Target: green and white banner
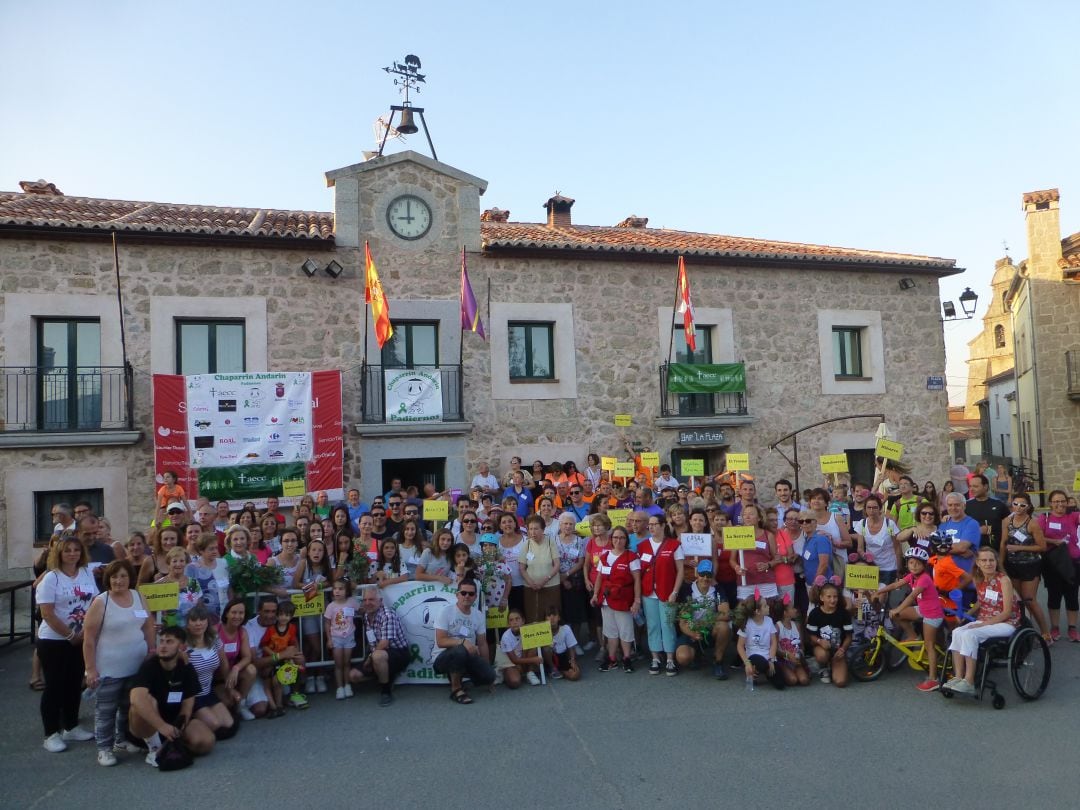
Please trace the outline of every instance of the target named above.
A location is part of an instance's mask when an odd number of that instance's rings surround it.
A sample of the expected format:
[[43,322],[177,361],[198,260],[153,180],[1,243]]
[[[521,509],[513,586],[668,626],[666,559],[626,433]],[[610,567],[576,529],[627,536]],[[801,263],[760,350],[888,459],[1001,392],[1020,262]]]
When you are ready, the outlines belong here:
[[705,394],[727,392],[746,392],[745,369],[743,363],[719,364],[695,364],[671,363],[668,367],[667,389],[670,393],[687,394]]
[[[252,500],[274,496],[305,494],[306,463],[301,461],[278,464],[252,464],[241,466],[202,468],[198,470],[198,492],[213,501],[225,500],[234,501]],[[290,481],[299,484],[299,493],[288,492]]]
[[402,422],[442,422],[443,411],[441,371],[437,368],[414,368],[412,369],[388,369],[384,371],[385,401],[385,417],[387,423]]

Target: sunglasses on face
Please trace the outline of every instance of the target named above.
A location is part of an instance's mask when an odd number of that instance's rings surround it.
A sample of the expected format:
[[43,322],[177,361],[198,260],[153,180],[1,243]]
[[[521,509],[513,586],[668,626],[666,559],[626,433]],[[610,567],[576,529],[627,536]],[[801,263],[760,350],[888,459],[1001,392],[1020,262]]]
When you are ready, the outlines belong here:
[[1026,508],[1027,504],[1024,502],[1015,502],[1011,504],[1013,508]]
[[816,520],[812,519],[801,519],[800,518],[799,523],[804,525],[816,523]]
[[919,513],[920,517],[933,517],[935,516],[933,512],[921,512]]
[[476,524],[477,522],[476,520],[470,519],[466,519],[461,522],[464,524]]
[[467,591],[461,590],[458,591],[459,595],[466,597],[476,597],[476,591]]

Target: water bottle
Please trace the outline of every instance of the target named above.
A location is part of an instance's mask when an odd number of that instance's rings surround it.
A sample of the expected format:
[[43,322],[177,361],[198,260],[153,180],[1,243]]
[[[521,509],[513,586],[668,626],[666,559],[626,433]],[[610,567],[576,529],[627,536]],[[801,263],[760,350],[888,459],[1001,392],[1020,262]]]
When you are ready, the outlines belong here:
[[752,692],[754,691],[754,678],[751,674],[746,677],[746,683],[745,687],[747,691]]

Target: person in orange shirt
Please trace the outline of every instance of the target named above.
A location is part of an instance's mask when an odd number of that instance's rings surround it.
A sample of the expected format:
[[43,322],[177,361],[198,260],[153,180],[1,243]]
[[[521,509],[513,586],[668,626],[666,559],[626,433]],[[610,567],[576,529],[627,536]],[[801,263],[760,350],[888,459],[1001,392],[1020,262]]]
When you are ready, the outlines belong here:
[[185,504],[187,500],[185,489],[177,483],[178,479],[176,473],[172,471],[165,471],[163,474],[164,485],[158,488],[156,495],[157,505],[159,509],[165,509],[170,502],[177,501]]
[[957,564],[951,553],[952,537],[943,536],[935,539],[934,549],[937,554],[929,560],[933,568],[934,583],[944,607],[948,610],[963,610],[967,605],[958,606],[950,593],[956,590],[962,590],[972,582],[971,576]]
[[[635,479],[641,484],[651,488],[653,483],[654,468],[645,466],[642,461],[641,454],[635,452],[629,440],[625,439],[624,445],[629,458],[632,459],[635,465]],[[641,452],[647,452],[647,448],[643,448]]]

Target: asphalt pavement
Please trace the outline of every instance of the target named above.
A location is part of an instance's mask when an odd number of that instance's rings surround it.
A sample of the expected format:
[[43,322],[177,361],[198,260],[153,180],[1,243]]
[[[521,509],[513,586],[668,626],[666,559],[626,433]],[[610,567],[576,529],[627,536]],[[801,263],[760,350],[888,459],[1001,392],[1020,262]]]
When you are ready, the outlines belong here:
[[[880,807],[1075,807],[1080,784],[1076,739],[1080,709],[1080,645],[1060,641],[1052,650],[1054,674],[1043,698],[1026,703],[1006,684],[1007,707],[997,712],[986,702],[918,693],[916,672],[906,669],[843,690],[818,683],[777,693],[768,684],[749,693],[738,671],[726,682],[713,681],[707,669],[682,672],[678,677],[650,676],[642,665],[633,673],[598,673],[588,656],[583,681],[519,689],[475,690],[471,707],[452,704],[444,686],[399,687],[394,705],[379,709],[374,689],[360,689],[352,700],[336,702],[331,694],[314,696],[307,711],[290,710],[284,718],[244,723],[238,735],[185,771],[159,774],[135,755],[123,755],[117,768],[98,767],[93,743],[74,743],[61,755],[43,750],[37,694],[28,690],[29,646],[24,642],[0,651],[0,694],[4,694],[0,743],[0,806],[7,808],[126,807],[261,806],[493,808],[529,804],[557,807],[654,808],[660,806],[834,807],[867,803]],[[84,705],[83,725],[92,729],[91,711]]]

